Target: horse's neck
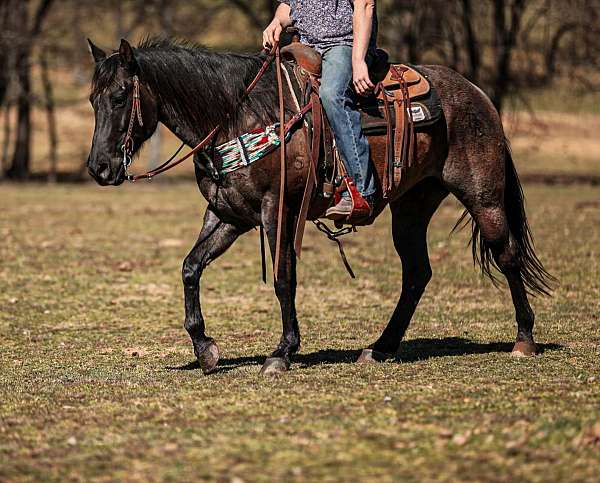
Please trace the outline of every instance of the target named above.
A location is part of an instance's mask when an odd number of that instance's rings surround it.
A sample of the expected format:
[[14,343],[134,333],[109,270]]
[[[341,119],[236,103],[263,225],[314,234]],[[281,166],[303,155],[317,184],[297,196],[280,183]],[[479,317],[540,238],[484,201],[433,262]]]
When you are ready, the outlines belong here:
[[[190,147],[195,147],[207,135],[211,128],[205,128],[206,132],[193,121],[187,118],[184,113],[179,112],[177,108],[167,103],[164,105],[159,105],[158,120],[164,125],[179,139]],[[189,101],[194,103],[194,100]]]
[[159,116],[158,118],[159,122],[166,126],[172,133],[184,143],[192,147],[200,143],[202,136],[203,135],[182,117],[178,115],[175,111],[167,106],[159,106]]
[[[218,102],[209,102],[213,100],[211,96],[207,96],[202,100],[192,96],[185,102],[194,103],[194,111],[201,113],[210,113],[219,110],[220,114],[220,120],[214,119],[209,122],[199,123],[197,119],[189,119],[189,115],[176,106],[177,102],[169,102],[168,96],[161,96],[162,101],[159,105],[159,121],[163,124],[183,142],[191,146],[195,146],[214,128],[218,126],[221,128],[221,139],[239,135],[247,130],[255,128],[259,122],[253,113],[246,112],[238,102],[231,102],[226,105]],[[237,79],[227,86],[203,84],[202,89],[209,93],[216,92],[223,96],[225,90],[228,99],[233,99],[241,96],[245,86],[243,80]],[[214,54],[213,62],[219,62],[219,54]]]

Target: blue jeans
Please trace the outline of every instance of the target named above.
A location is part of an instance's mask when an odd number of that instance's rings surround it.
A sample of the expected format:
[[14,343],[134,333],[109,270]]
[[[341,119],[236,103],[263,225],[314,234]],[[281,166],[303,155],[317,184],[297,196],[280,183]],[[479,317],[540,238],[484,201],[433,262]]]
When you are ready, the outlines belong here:
[[323,59],[320,98],[335,137],[336,143],[349,175],[354,179],[358,190],[364,197],[375,193],[375,184],[368,140],[362,131],[361,120],[361,115],[355,104],[354,94],[351,88],[352,74],[352,46],[341,45],[329,48],[322,53]]

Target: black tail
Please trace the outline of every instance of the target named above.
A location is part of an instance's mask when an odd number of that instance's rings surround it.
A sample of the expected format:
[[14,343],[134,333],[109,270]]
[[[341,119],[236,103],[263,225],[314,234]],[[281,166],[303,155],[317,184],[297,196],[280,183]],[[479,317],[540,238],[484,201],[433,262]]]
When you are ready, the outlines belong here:
[[[556,280],[545,268],[535,253],[533,237],[528,222],[525,210],[525,203],[523,190],[515,168],[509,142],[505,139],[505,210],[510,231],[517,246],[521,264],[521,278],[529,293],[535,295],[550,295]],[[492,246],[481,237],[480,230],[475,221],[471,218],[471,245],[474,262],[480,266],[483,273],[490,278],[495,285],[499,285],[499,281],[491,269],[499,270],[492,254]],[[455,229],[462,225],[469,214],[466,210],[456,224]]]

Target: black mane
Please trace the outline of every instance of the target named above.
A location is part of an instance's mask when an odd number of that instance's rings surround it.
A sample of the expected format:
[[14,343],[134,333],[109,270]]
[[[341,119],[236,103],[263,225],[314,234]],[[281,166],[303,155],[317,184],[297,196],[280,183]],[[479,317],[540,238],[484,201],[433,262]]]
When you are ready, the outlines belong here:
[[[141,42],[134,51],[139,70],[140,80],[148,84],[164,109],[169,109],[173,115],[183,119],[199,133],[206,133],[217,125],[221,125],[230,135],[235,135],[248,124],[248,117],[262,124],[273,123],[277,108],[277,95],[274,83],[274,73],[271,67],[241,107],[240,102],[244,95],[245,87],[251,83],[266,58],[261,54],[252,55],[215,52],[191,42],[160,38],[150,38]],[[120,62],[118,54],[108,57],[97,65],[92,84],[92,95],[97,95],[113,83]]]

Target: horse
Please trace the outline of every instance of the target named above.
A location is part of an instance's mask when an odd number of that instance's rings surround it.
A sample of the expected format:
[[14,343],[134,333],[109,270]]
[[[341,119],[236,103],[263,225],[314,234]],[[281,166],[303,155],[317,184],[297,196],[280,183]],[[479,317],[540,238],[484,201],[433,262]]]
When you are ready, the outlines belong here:
[[[379,339],[364,349],[357,362],[372,363],[394,357],[432,274],[426,238],[429,221],[445,197],[452,193],[466,208],[461,220],[472,225],[471,241],[474,260],[493,281],[500,271],[509,285],[518,328],[513,353],[520,356],[534,356],[538,350],[533,337],[534,315],[528,296],[550,295],[554,281],[536,255],[524,205],[524,196],[500,117],[486,93],[450,68],[434,65],[417,66],[436,89],[442,102],[443,120],[432,127],[417,133],[415,168],[407,171],[394,198],[386,200],[380,195],[375,204],[373,219],[390,205],[393,242],[402,266],[402,287],[398,303]],[[265,63],[266,53],[249,54],[219,53],[186,41],[148,38],[134,48],[124,39],[118,49],[109,54],[89,41],[95,66],[90,97],[96,123],[86,168],[99,185],[120,185],[126,178],[122,147],[134,104],[138,101],[140,121],[131,132],[132,153],[136,153],[161,122],[186,145],[194,147],[216,126],[220,126],[219,140],[228,140],[277,120],[278,98],[275,66],[270,65],[248,96],[245,90]],[[271,255],[275,259],[280,178],[279,148],[261,160],[220,179],[210,176],[200,152],[194,155],[195,174],[199,190],[208,203],[199,237],[182,264],[182,276],[185,298],[185,327],[191,339],[194,353],[204,374],[209,374],[217,368],[219,351],[214,338],[207,336],[200,301],[200,279],[206,267],[224,253],[241,235],[261,226],[266,233]],[[286,201],[281,221],[280,262],[275,268],[274,287],[281,308],[282,336],[275,350],[265,361],[260,372],[270,374],[289,370],[293,355],[300,349],[300,333],[295,304],[297,255],[294,250],[294,219],[298,212],[309,167],[303,130],[297,129],[287,144]],[[376,161],[385,156],[385,136],[371,138],[372,158]],[[294,109],[287,98],[286,110]]]

